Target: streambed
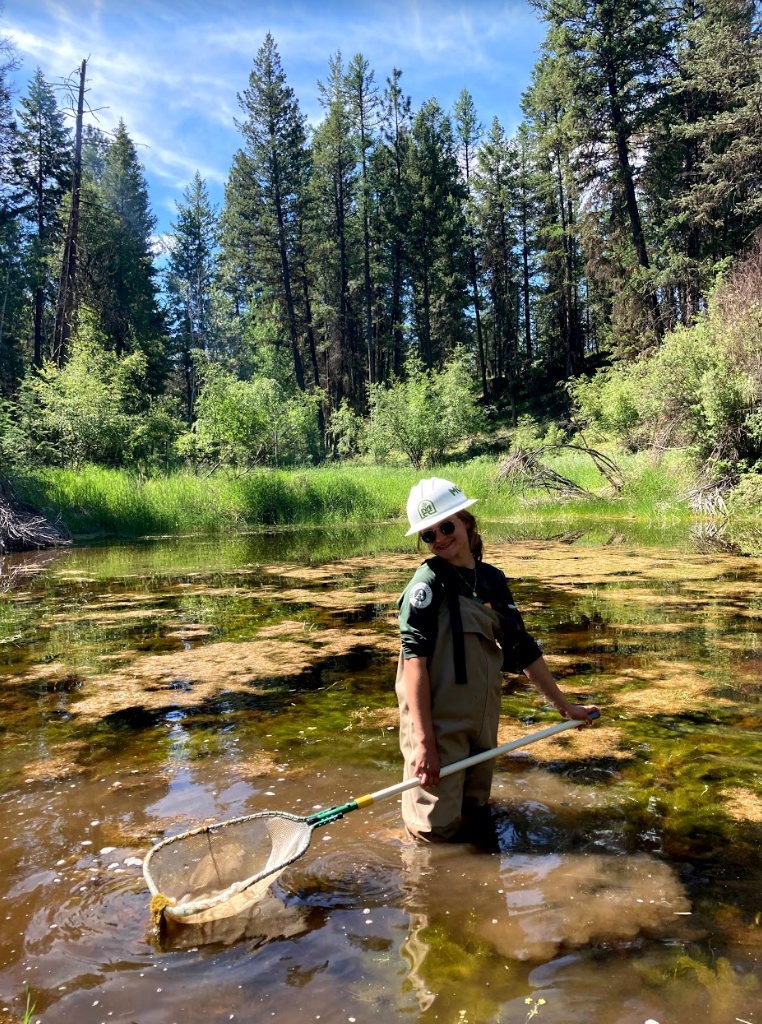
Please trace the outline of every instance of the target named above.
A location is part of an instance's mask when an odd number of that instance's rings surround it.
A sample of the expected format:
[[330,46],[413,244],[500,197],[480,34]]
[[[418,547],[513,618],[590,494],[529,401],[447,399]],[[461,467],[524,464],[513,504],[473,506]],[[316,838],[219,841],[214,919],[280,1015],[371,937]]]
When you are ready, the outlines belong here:
[[[316,832],[307,855],[281,875],[264,901],[242,918],[153,940],[139,863],[153,841],[196,824],[266,809],[306,813],[394,783],[400,776],[393,684],[397,648],[394,600],[419,560],[394,527],[328,535],[315,531],[93,547],[5,560],[0,578],[0,786],[4,808],[0,865],[0,1022],[20,1021],[28,983],[44,1024],[348,1021],[537,1024],[761,1021],[762,879],[762,787],[759,764],[762,563],[730,552],[701,550],[687,538],[634,537],[602,526],[595,535],[520,536],[494,524],[487,532],[488,558],[506,571],[529,626],[568,693],[605,709],[603,723],[500,760],[493,789],[495,846],[421,849],[405,843],[396,806],[383,804]],[[505,677],[501,742],[558,720],[524,680]]]

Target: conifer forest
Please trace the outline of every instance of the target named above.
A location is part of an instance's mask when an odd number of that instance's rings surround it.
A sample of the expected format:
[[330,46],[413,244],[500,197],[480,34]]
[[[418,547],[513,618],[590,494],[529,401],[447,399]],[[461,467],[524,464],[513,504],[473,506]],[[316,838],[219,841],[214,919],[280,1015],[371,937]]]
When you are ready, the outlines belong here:
[[315,85],[321,120],[308,124],[272,34],[264,37],[237,95],[239,140],[219,210],[198,172],[178,197],[171,232],[159,237],[138,149],[125,122],[108,132],[87,117],[87,103],[97,104],[85,59],[61,91],[37,68],[24,95],[14,95],[9,78],[19,59],[9,38],[0,53],[0,457],[5,475],[42,467],[108,466],[153,472],[306,465],[349,458],[431,465],[493,428],[531,421],[630,450],[681,448],[708,479],[734,487],[762,469],[762,10],[743,0],[531,0],[546,30],[515,132],[475,105],[466,83],[451,110],[431,97],[416,108],[406,93],[404,68],[372,68],[363,55],[327,54],[324,77]]

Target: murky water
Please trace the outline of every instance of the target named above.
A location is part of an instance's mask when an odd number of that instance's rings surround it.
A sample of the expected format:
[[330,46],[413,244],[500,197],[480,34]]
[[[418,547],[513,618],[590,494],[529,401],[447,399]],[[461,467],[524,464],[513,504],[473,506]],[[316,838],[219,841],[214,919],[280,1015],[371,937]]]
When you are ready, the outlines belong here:
[[[528,622],[567,692],[606,709],[603,723],[501,760],[493,789],[495,834],[485,845],[422,849],[404,843],[396,803],[379,805],[316,831],[307,854],[283,873],[262,902],[243,917],[154,939],[139,862],[154,840],[198,823],[271,808],[302,814],[394,783],[400,776],[393,688],[396,647],[394,599],[418,561],[393,526],[326,535],[318,531],[94,547],[5,561],[0,581],[0,791],[4,800],[0,853],[0,1022],[21,1020],[27,984],[44,1024],[193,1024],[212,1021],[437,1021],[446,1024],[620,1024],[761,1021],[762,997],[758,959],[762,953],[762,783],[759,759],[762,563],[672,535],[658,542],[599,526],[595,534],[536,539],[493,526],[488,555],[507,572]],[[503,741],[557,719],[522,680],[505,680]]]

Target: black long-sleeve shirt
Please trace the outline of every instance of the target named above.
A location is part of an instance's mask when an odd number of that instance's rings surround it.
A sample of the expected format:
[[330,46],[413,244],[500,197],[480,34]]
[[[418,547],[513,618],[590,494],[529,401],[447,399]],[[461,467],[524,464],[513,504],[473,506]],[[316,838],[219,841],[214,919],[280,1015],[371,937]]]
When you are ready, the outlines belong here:
[[[517,609],[506,578],[502,571],[488,563],[476,562],[475,598],[473,594],[474,570],[452,567],[455,571],[451,578],[457,577],[458,594],[479,601],[493,609],[501,617],[505,639],[502,645],[504,653],[503,671],[518,673],[540,657],[542,652],[534,638],[527,632],[520,614]],[[444,587],[429,564],[425,561],[416,572],[398,601],[400,634],[404,658],[428,658],[433,652],[437,635],[439,610],[445,595]]]

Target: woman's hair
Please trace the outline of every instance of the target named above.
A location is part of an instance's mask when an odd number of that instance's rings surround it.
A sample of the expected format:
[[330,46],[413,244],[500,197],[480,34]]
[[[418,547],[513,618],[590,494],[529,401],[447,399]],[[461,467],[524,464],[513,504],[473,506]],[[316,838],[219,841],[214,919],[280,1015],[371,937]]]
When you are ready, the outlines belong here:
[[478,531],[477,522],[474,516],[467,510],[463,510],[456,513],[456,516],[464,522],[468,534],[470,550],[476,562],[483,560],[483,544],[481,536]]

